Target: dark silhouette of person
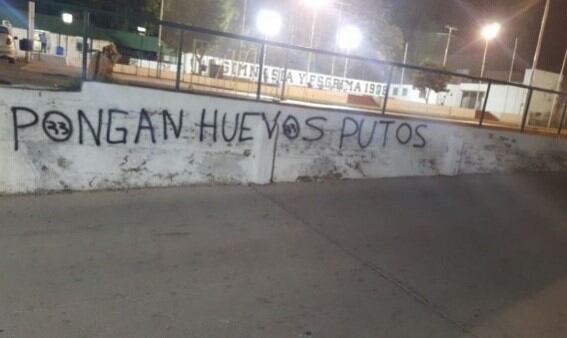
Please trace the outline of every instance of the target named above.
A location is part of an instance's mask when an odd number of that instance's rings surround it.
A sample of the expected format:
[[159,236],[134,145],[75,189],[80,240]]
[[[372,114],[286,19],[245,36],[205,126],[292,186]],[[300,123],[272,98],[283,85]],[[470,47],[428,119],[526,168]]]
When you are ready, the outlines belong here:
[[45,32],[41,32],[39,36],[41,44],[41,53],[47,53],[47,36]]

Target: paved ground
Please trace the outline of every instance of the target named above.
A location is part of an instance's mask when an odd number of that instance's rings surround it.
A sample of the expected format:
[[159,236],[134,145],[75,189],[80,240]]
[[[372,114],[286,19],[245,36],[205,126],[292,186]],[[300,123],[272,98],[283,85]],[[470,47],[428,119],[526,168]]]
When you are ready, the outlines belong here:
[[567,175],[474,176],[457,178],[421,178],[258,187],[205,187],[0,198],[0,337],[357,337],[567,337]]
[[66,90],[76,90],[80,89],[80,73],[75,72],[73,75],[69,67],[50,67],[37,63],[27,65],[21,61],[16,64],[10,64],[5,60],[0,60],[0,85],[10,85],[20,87],[39,89]]

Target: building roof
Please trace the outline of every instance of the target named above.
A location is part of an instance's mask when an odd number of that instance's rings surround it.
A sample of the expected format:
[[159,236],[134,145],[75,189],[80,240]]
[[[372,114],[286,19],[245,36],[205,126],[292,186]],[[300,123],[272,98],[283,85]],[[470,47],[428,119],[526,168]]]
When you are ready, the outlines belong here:
[[[89,28],[89,38],[111,41],[119,47],[146,52],[158,53],[158,38],[149,36],[142,36],[137,33],[120,30],[101,28],[91,25]],[[35,28],[53,33],[74,36],[83,36],[83,18],[77,17],[72,24],[67,24],[63,23],[60,17],[51,15],[36,13],[35,24]],[[26,12],[16,9],[7,5],[4,5],[0,7],[0,21],[7,20],[15,27],[27,29],[28,23]],[[172,53],[173,49],[162,43],[163,53]]]

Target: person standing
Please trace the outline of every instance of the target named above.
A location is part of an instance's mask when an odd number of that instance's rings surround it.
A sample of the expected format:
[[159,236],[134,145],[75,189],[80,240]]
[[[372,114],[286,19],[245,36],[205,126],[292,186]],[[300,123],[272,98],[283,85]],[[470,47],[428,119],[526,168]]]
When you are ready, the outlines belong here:
[[41,44],[41,53],[47,53],[47,36],[45,32],[41,32],[39,36]]

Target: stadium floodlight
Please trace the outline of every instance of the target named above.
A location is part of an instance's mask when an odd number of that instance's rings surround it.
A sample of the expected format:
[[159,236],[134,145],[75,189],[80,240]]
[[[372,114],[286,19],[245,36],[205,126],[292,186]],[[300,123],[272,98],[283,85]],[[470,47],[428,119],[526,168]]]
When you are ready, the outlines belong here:
[[354,26],[350,25],[342,28],[339,32],[337,36],[337,40],[339,48],[347,52],[347,53],[359,47],[362,41],[362,35],[361,30]]
[[483,27],[481,34],[484,39],[488,41],[492,40],[497,37],[500,32],[502,27],[500,23],[493,23]]
[[[363,37],[360,29],[355,26],[349,25],[340,29],[337,38],[337,42],[340,49],[344,51],[348,54],[353,50],[359,47],[362,41]],[[348,55],[345,59],[344,72],[344,78],[346,79],[348,74],[349,60]]]
[[73,15],[70,13],[62,13],[62,21],[66,24],[72,24],[73,22]]
[[259,11],[257,18],[257,27],[259,31],[263,34],[265,38],[276,36],[280,31],[283,24],[281,15],[275,11],[271,10],[264,9]]
[[305,4],[308,6],[316,9],[325,7],[326,6],[330,5],[331,1],[332,0],[304,0]]
[[480,77],[484,77],[486,66],[487,57],[489,46],[490,41],[494,39],[498,36],[500,32],[502,27],[500,23],[494,22],[496,23],[489,24],[483,27],[481,31],[481,35],[485,40],[485,45],[483,59],[482,63]]

